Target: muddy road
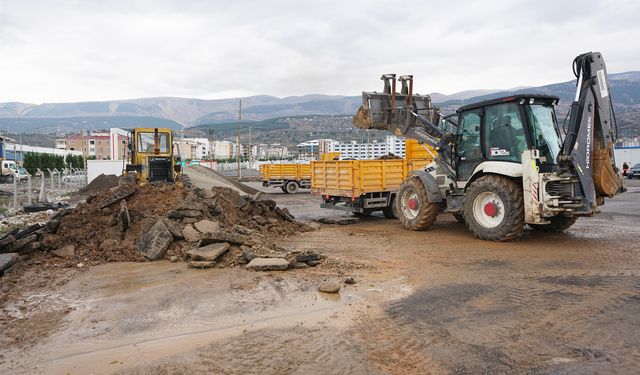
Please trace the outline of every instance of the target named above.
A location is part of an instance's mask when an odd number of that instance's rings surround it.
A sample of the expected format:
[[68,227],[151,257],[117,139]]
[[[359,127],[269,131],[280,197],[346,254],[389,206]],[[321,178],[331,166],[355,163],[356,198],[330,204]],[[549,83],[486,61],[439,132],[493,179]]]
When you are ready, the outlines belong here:
[[[250,272],[238,267],[192,270],[181,262],[109,263],[81,271],[72,269],[26,272],[0,309],[0,373],[7,374],[190,374],[213,373],[236,374],[419,374],[534,373],[539,374],[636,373],[640,360],[640,184],[634,182],[627,193],[607,202],[602,215],[581,220],[565,234],[546,234],[530,231],[518,242],[502,243],[479,241],[449,215],[441,215],[432,229],[426,232],[405,232],[396,221],[374,216],[352,226],[321,225],[320,229],[282,239],[283,244],[300,249],[321,251],[329,258],[318,267],[276,272]],[[266,188],[265,193],[302,220],[342,214],[319,209],[319,200],[304,192],[288,196]],[[317,285],[326,280],[342,283],[340,295],[317,292]],[[343,283],[348,276],[356,280],[354,285]]]

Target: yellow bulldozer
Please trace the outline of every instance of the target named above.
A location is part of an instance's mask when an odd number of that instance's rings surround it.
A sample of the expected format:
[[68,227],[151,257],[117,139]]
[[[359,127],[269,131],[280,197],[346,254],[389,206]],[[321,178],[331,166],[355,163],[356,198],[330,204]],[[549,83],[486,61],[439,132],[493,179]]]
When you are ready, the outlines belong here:
[[137,181],[141,184],[156,181],[164,181],[173,182],[181,172],[181,166],[175,163],[180,159],[173,153],[173,131],[169,128],[134,128],[130,135],[128,146],[129,155],[126,167],[124,172],[136,172]]

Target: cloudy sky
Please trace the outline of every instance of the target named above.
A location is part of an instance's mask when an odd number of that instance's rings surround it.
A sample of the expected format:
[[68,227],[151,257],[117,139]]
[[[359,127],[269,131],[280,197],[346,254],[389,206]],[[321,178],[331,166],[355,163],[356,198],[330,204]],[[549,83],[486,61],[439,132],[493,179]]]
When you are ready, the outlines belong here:
[[283,97],[311,93],[357,95],[363,90],[380,90],[380,73],[415,74],[417,92],[451,93],[469,89],[487,89],[546,84],[573,79],[570,63],[578,53],[594,50],[603,52],[610,73],[640,69],[640,1],[459,1],[352,1],[344,0],[300,1],[272,0],[254,1],[161,1],[27,1],[0,0],[0,101],[57,102],[167,96],[219,98],[265,94]]

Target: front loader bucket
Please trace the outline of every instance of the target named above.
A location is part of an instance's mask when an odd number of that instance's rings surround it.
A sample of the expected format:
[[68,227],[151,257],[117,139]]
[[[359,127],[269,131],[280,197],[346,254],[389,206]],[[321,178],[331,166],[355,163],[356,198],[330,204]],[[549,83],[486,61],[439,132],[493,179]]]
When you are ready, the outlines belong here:
[[[386,130],[398,135],[398,131],[404,132],[408,127],[415,126],[416,120],[415,114],[419,114],[427,118],[433,123],[438,123],[439,116],[435,108],[431,107],[431,100],[429,95],[414,95],[410,96],[397,93],[395,95],[383,93],[371,92],[363,92],[362,97],[362,104],[353,118],[353,124],[360,129],[371,129]],[[411,99],[412,105],[408,105],[409,100]]]

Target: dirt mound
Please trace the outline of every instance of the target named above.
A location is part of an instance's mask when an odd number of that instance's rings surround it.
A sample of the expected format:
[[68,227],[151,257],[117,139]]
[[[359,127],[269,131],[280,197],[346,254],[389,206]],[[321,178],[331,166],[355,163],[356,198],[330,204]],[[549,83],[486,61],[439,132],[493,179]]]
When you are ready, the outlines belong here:
[[43,248],[61,256],[55,260],[71,267],[78,263],[91,264],[124,261],[143,261],[150,259],[170,258],[185,259],[188,250],[218,242],[228,242],[232,247],[226,256],[239,258],[239,262],[227,260],[221,264],[234,265],[242,261],[242,253],[249,249],[256,254],[272,254],[281,250],[276,241],[282,236],[309,229],[306,225],[296,222],[286,209],[280,209],[272,200],[255,200],[229,188],[217,187],[207,190],[192,187],[188,180],[175,183],[149,183],[142,187],[123,180],[117,188],[106,190],[89,198],[61,218],[55,230],[45,235],[42,244]]
[[115,175],[110,175],[100,174],[86,186],[78,191],[82,194],[96,194],[112,188],[118,186],[119,178]]
[[389,154],[378,157],[376,160],[390,160],[403,159],[403,158],[392,153],[389,153]]

